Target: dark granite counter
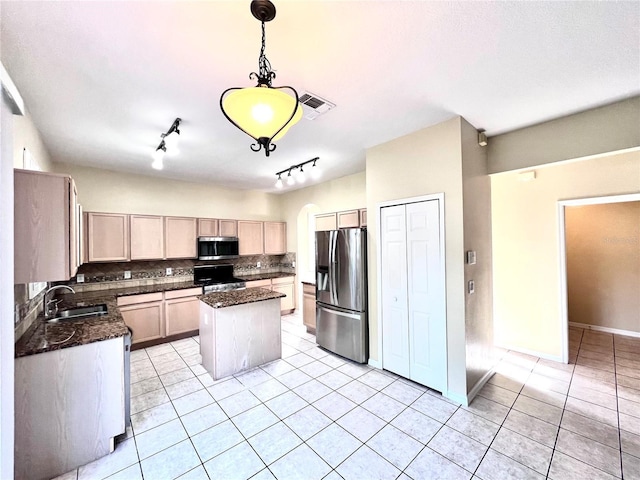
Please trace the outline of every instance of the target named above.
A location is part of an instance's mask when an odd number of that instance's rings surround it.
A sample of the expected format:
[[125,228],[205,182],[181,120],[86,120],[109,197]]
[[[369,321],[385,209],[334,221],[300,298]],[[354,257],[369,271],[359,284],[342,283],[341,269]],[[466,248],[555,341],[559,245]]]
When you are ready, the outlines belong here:
[[302,281],[301,283],[307,285],[314,286],[316,285],[315,282]]
[[241,276],[239,275],[236,277],[247,282],[277,278],[291,277],[295,276],[295,273],[289,273],[277,272],[275,273],[264,273],[248,275]]
[[222,308],[244,304],[257,302],[285,297],[286,295],[282,293],[268,290],[263,288],[249,288],[242,290],[236,290],[221,292],[214,292],[198,297],[204,303],[214,308]]
[[140,286],[117,289],[98,290],[73,294],[60,292],[55,298],[60,299],[58,306],[59,310],[81,306],[88,306],[106,303],[108,311],[106,315],[91,317],[86,317],[76,320],[67,320],[55,323],[46,323],[42,312],[38,317],[15,345],[15,354],[16,358],[95,342],[123,336],[129,333],[117,306],[117,297],[142,294],[194,288],[200,286],[191,282],[178,282],[147,286]]

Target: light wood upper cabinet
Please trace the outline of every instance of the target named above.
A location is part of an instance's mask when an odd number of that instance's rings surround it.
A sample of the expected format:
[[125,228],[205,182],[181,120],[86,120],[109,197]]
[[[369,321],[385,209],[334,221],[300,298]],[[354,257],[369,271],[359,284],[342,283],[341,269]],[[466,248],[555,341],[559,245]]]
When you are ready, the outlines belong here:
[[104,213],[86,212],[87,234],[87,257],[89,262],[97,262],[126,261],[130,259],[129,252],[130,239],[129,230],[129,215],[123,214],[110,214]]
[[238,231],[238,221],[225,219],[221,219],[217,222],[219,222],[219,236],[224,236],[237,237],[239,236]]
[[198,219],[198,236],[202,236],[211,237],[218,236],[219,228],[219,220],[215,219]]
[[259,255],[264,253],[264,246],[263,222],[255,221],[238,221],[237,224],[238,228],[239,248],[239,255]]
[[350,210],[352,211],[337,212],[337,218],[338,228],[356,228],[360,226],[360,219],[359,210]]
[[320,231],[335,230],[337,229],[337,219],[335,213],[326,214],[316,215],[315,218],[316,227],[316,231]]
[[130,215],[131,255],[131,260],[161,259],[164,258],[164,224],[163,217],[159,216],[139,215]]
[[182,258],[193,258],[197,257],[196,246],[197,223],[195,218],[169,217],[165,217],[165,223],[164,227],[165,235],[165,259]]
[[286,239],[286,223],[282,222],[264,222],[264,254],[284,254],[287,252]]
[[360,227],[366,227],[367,225],[367,209],[361,209],[359,210],[360,222]]
[[77,268],[76,214],[77,209],[75,185],[69,176],[30,171],[14,170],[14,243],[15,247],[14,266],[14,284],[41,281],[54,281],[67,280],[76,274]]

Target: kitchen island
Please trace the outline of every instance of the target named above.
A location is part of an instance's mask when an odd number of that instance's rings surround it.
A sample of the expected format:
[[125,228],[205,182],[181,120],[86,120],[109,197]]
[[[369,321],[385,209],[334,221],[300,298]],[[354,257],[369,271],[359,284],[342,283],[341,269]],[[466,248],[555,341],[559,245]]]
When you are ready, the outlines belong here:
[[264,364],[277,359],[281,358],[281,340],[280,299],[285,294],[260,288],[248,288],[250,289],[208,293],[200,297],[200,348],[202,359],[202,364],[215,380]]

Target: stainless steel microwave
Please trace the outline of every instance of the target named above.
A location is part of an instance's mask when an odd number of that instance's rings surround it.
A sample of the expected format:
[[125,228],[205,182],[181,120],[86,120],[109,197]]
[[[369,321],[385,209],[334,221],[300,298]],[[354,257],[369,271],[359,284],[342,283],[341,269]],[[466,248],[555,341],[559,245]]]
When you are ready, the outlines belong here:
[[198,260],[213,260],[235,258],[239,256],[239,241],[237,237],[198,237],[197,243],[198,255]]

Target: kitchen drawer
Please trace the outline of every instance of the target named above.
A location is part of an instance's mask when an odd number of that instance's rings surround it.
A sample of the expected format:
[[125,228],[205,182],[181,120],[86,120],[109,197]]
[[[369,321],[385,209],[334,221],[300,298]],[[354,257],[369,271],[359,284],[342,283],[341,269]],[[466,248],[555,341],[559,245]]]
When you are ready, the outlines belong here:
[[261,287],[265,288],[270,288],[271,284],[271,280],[269,279],[265,279],[267,280],[259,280],[246,282],[246,287],[249,288]]
[[294,282],[294,276],[290,276],[286,277],[282,277],[276,278],[271,279],[272,284],[275,285],[285,284],[289,284]]
[[167,291],[164,293],[164,297],[166,300],[185,297],[202,295],[204,290],[200,287],[192,288],[179,290]]
[[155,293],[143,294],[137,295],[133,295],[121,297],[117,298],[117,305],[120,306],[132,305],[136,304],[152,302],[161,301],[163,300],[163,292],[159,292]]

